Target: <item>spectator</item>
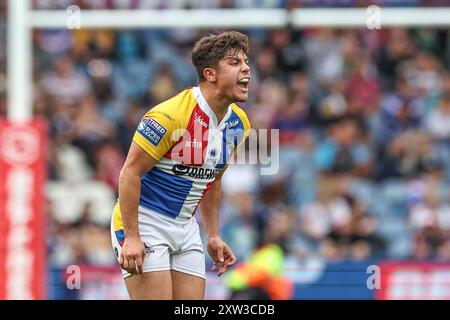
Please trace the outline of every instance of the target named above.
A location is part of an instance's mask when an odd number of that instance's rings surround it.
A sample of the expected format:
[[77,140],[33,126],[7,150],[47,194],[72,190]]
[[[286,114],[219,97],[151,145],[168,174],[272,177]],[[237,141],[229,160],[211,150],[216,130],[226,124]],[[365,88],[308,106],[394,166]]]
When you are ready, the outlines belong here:
[[411,206],[409,214],[409,223],[414,230],[416,235],[415,239],[415,243],[419,250],[414,253],[414,257],[421,259],[426,258],[434,258],[445,252],[446,241],[448,241],[448,239],[450,228],[450,207],[446,204],[441,203],[436,193],[429,192],[424,202],[420,202]]
[[381,48],[381,51],[378,55],[377,66],[380,73],[385,90],[393,90],[396,83],[392,80],[396,79],[398,66],[403,62],[411,58],[415,52],[415,45],[408,30],[404,28],[394,28],[388,31],[388,35],[387,44]]
[[421,124],[423,113],[423,100],[415,96],[413,89],[407,82],[406,79],[398,78],[397,83],[397,91],[387,96],[382,106],[382,117],[384,124],[380,138],[383,144],[390,141],[400,134],[410,129],[418,128]]
[[313,247],[319,247],[322,255],[328,259],[332,260],[351,259],[361,260],[366,259],[371,256],[381,256],[384,252],[384,243],[376,234],[377,223],[374,217],[368,214],[364,205],[353,197],[340,191],[342,180],[336,177],[328,177],[324,176],[319,184],[319,189],[318,202],[306,205],[302,211],[300,218],[300,222],[303,230],[308,237],[314,241]]
[[44,93],[64,101],[64,103],[79,103],[83,96],[89,93],[89,82],[86,76],[76,70],[74,66],[73,62],[69,56],[65,56],[60,58],[55,62],[53,70],[42,77],[41,86]]
[[357,139],[358,133],[358,127],[354,120],[349,118],[343,118],[330,125],[327,131],[326,138],[318,144],[315,155],[316,163],[319,169],[324,172],[335,173],[354,173],[361,167],[366,165],[371,161],[370,152],[367,146],[359,143]]
[[447,94],[441,98],[436,109],[431,112],[426,119],[426,127],[431,137],[434,141],[445,142],[450,142],[450,94]]
[[367,56],[358,56],[354,62],[346,84],[345,95],[348,102],[348,112],[353,115],[362,117],[370,115],[378,111],[380,100],[380,84],[374,67],[369,57]]
[[96,147],[106,139],[114,139],[116,134],[114,126],[107,120],[102,117],[99,113],[97,101],[93,95],[84,97],[79,106],[79,110],[73,122],[74,128],[74,138],[73,143],[81,148],[87,155],[88,162],[95,168],[94,152]]

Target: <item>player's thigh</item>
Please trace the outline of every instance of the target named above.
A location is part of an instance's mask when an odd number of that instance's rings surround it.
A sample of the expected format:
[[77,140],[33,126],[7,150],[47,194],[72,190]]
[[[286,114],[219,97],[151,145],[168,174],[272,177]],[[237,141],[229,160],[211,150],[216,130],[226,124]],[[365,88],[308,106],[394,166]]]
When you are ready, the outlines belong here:
[[160,300],[167,299],[172,299],[172,283],[170,269],[170,259],[169,248],[164,245],[158,245],[152,246],[148,245],[143,264],[144,275],[131,275],[124,271],[125,280],[129,294],[132,299],[156,299]]
[[198,276],[193,275],[181,272],[175,270],[171,270],[172,284],[172,298],[175,300],[200,300],[204,299],[205,291],[205,279]]
[[188,250],[171,256],[172,285],[173,299],[204,299],[205,287],[205,256],[202,250],[193,245],[191,250]]
[[152,299],[159,300],[165,300],[172,299],[172,282],[171,271],[166,270],[164,271],[158,271],[146,272],[142,275],[133,275],[126,278],[125,279],[126,286],[131,299],[134,300],[148,300]]
[[173,299],[204,299],[206,274],[205,269],[205,257],[199,231],[199,227],[194,218],[182,229],[185,231],[182,237],[183,241],[179,252],[171,255],[172,284],[173,288]]

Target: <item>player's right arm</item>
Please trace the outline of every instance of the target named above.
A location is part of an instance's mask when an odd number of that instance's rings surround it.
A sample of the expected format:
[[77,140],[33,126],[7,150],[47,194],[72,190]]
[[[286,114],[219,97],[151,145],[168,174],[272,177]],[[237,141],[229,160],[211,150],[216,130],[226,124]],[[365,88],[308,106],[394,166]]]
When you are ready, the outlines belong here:
[[138,223],[138,206],[140,198],[141,182],[141,177],[155,165],[157,161],[145,151],[133,140],[127,158],[120,174],[119,183],[119,200],[124,230],[125,239],[119,259],[120,266],[132,274],[136,273],[136,268],[139,275],[143,273],[142,267],[145,254],[145,247],[140,237]]
[[142,268],[143,260],[145,256],[145,247],[140,237],[138,219],[138,210],[141,193],[141,177],[153,168],[156,164],[171,148],[178,139],[181,132],[177,129],[185,129],[186,123],[180,121],[180,106],[188,106],[192,99],[189,90],[185,90],[173,98],[166,101],[148,111],[141,120],[133,137],[133,140],[126,160],[120,174],[119,185],[119,201],[121,212],[125,238],[119,259],[121,267],[131,273],[136,273],[136,269],[139,274],[143,273]]
[[121,267],[131,273],[143,273],[142,267],[145,254],[145,247],[140,237],[138,221],[138,209],[141,193],[141,177],[153,168],[158,161],[163,157],[172,146],[176,140],[173,139],[172,134],[177,127],[178,123],[175,119],[176,115],[172,114],[176,108],[176,104],[169,104],[170,101],[150,110],[142,119],[136,131],[126,160],[120,174],[119,183],[119,201],[121,212],[125,238],[119,259]]

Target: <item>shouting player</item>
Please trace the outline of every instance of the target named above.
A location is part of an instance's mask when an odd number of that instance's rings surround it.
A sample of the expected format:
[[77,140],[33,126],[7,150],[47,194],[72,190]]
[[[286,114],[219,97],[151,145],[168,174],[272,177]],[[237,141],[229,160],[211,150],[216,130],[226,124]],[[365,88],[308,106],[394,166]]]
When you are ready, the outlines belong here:
[[138,125],[125,163],[120,173],[119,198],[112,217],[112,240],[131,299],[203,299],[205,290],[205,258],[198,225],[194,216],[196,209],[200,207],[206,235],[206,248],[214,264],[212,270],[218,270],[219,276],[237,261],[233,252],[220,236],[218,218],[221,195],[221,177],[238,146],[244,142],[250,128],[247,116],[235,103],[247,101],[250,78],[250,69],[248,63],[248,36],[235,31],[204,37],[197,42],[192,52],[192,61],[198,73],[198,86],[186,90],[149,110]]

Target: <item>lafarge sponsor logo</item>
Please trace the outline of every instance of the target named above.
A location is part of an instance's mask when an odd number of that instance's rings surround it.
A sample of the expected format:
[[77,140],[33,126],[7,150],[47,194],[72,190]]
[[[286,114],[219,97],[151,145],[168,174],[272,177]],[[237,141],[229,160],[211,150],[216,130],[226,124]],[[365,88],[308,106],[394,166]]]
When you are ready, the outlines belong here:
[[193,178],[202,179],[212,179],[216,176],[215,175],[219,173],[220,169],[209,169],[194,167],[189,167],[181,164],[177,164],[172,167],[172,170],[175,175],[180,176],[188,176]]

